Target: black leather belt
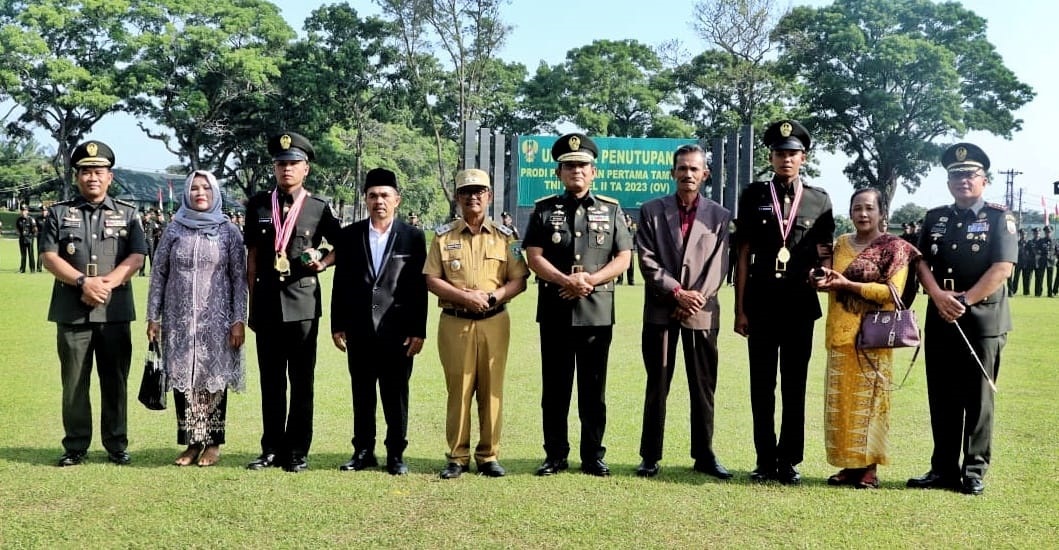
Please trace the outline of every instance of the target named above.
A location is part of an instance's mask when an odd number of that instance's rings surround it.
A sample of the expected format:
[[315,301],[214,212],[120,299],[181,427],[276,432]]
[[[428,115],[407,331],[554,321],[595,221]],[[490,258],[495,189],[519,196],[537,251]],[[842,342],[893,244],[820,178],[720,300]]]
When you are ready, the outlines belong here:
[[470,312],[463,310],[443,308],[441,313],[462,319],[477,320],[482,320],[490,318],[506,310],[506,304],[502,304],[495,308],[481,313]]

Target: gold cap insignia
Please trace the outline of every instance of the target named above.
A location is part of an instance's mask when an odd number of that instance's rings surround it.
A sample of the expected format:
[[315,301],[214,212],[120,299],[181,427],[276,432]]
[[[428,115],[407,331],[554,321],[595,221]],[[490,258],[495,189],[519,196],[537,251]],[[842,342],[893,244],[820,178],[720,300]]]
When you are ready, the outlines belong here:
[[792,124],[785,122],[780,126],[780,133],[782,137],[786,138],[791,136],[793,129]]
[[98,150],[98,145],[95,143],[88,143],[86,146],[86,152],[89,154],[87,155],[93,157],[97,156]]
[[279,138],[280,145],[283,150],[286,150],[290,148],[292,141],[291,135],[284,134]]
[[962,162],[966,159],[967,155],[967,149],[963,147],[959,147],[955,152],[955,156],[957,160]]
[[568,141],[569,146],[572,151],[578,151],[580,147],[581,141],[579,137],[573,135]]

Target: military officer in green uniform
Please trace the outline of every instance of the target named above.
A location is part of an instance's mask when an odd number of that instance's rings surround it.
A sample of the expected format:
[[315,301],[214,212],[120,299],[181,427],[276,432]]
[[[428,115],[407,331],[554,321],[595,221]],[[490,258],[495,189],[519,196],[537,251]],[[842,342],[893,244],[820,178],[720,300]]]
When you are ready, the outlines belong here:
[[[801,124],[793,120],[780,120],[770,125],[763,136],[773,170],[773,180],[750,183],[740,194],[734,246],[737,250],[735,278],[735,332],[747,338],[754,441],[757,459],[751,478],[755,481],[775,480],[785,484],[798,484],[801,478],[796,466],[803,460],[806,382],[815,322],[822,314],[816,291],[811,284],[810,270],[830,262],[830,248],[835,227],[831,201],[824,189],[808,185],[800,175],[800,168],[811,145],[811,135]],[[778,440],[775,428],[777,366],[782,400],[782,414]]]
[[101,439],[110,461],[120,465],[129,464],[126,412],[127,408],[126,390],[132,351],[130,324],[135,318],[134,298],[130,279],[142,265],[147,247],[140,219],[134,205],[108,197],[107,191],[113,179],[114,152],[100,141],[88,141],[75,148],[71,156],[71,165],[75,168],[80,197],[53,205],[41,237],[40,246],[45,266],[55,277],[48,316],[49,321],[57,322],[57,339],[63,389],[62,414],[65,436],[62,442],[65,451],[57,463],[60,467],[77,465],[84,461],[92,436],[91,404],[89,394],[93,355],[96,359],[101,395]]
[[994,404],[993,382],[996,378],[1007,333],[1012,328],[1005,282],[1011,273],[1018,254],[1015,217],[1002,205],[985,202],[982,197],[988,179],[989,157],[978,147],[969,143],[957,143],[943,152],[942,161],[948,172],[948,188],[955,200],[954,204],[931,209],[926,215],[919,246],[924,256],[918,267],[919,277],[929,298],[925,328],[924,348],[930,418],[934,446],[929,473],[907,481],[908,487],[953,489],[977,496],[983,492],[985,475],[990,463]]
[[537,201],[523,241],[530,269],[535,272],[540,286],[536,319],[539,324],[542,365],[542,403],[545,458],[536,475],[550,475],[566,469],[569,449],[567,420],[575,371],[578,385],[578,409],[581,422],[580,454],[582,472],[605,477],[611,472],[604,460],[605,449],[602,443],[606,422],[604,393],[614,317],[614,280],[628,268],[631,258],[632,238],[624,222],[622,210],[617,200],[592,193],[591,188],[596,172],[595,161],[599,152],[595,142],[581,133],[572,133],[560,137],[551,149],[552,156],[558,163],[556,173],[566,190],[563,194],[545,197]]

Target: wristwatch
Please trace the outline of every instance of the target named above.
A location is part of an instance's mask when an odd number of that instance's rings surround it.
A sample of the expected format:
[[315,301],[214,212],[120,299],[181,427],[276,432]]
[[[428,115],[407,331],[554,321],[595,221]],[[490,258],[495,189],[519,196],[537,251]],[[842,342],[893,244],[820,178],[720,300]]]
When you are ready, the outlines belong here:
[[488,301],[487,301],[490,308],[495,307],[498,301],[494,293],[490,292],[488,295]]
[[962,305],[969,308],[969,304],[967,300],[965,295],[961,294],[956,296],[956,300]]
[[82,289],[85,283],[86,277],[85,275],[80,275],[76,280],[76,285],[78,289]]

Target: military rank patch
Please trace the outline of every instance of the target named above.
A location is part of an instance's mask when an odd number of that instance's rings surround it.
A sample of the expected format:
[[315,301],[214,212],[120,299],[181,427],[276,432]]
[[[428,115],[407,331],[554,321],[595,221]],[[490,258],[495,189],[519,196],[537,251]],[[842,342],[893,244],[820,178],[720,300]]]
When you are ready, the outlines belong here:
[[1016,223],[1013,215],[1009,214],[1006,215],[1006,228],[1009,234],[1016,234]]

